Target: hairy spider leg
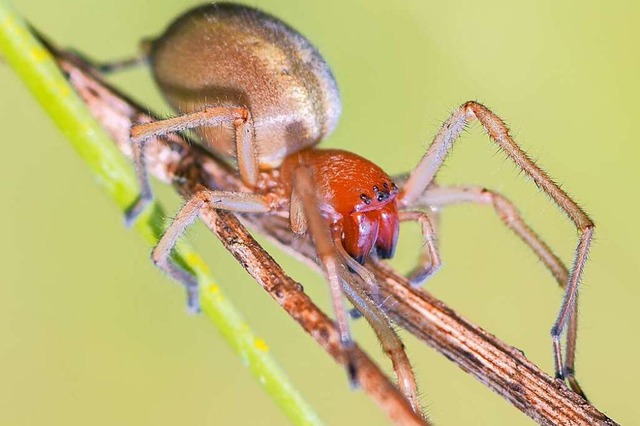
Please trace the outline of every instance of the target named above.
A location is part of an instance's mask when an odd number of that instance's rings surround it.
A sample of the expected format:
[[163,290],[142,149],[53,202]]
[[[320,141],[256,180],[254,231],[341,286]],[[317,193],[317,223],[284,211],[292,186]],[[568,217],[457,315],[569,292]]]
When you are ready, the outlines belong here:
[[236,212],[255,213],[265,213],[274,210],[272,199],[269,195],[262,195],[236,192],[207,190],[203,186],[200,191],[187,201],[167,229],[152,252],[152,260],[157,267],[184,286],[187,291],[188,310],[195,313],[200,311],[198,281],[194,275],[184,269],[171,258],[171,253],[178,240],[201,213],[203,209],[210,208]]
[[153,198],[145,166],[144,151],[147,141],[152,138],[161,137],[175,132],[179,132],[205,126],[216,126],[226,123],[233,124],[235,131],[235,140],[237,152],[238,167],[243,182],[250,187],[254,187],[258,177],[258,160],[256,148],[253,142],[253,123],[251,115],[248,109],[244,107],[218,106],[205,106],[201,110],[168,119],[141,123],[131,128],[131,141],[137,178],[141,188],[141,195],[125,214],[125,223],[130,227],[153,199]]
[[419,211],[405,210],[401,209],[399,212],[399,220],[402,222],[413,221],[418,223],[421,227],[421,231],[424,239],[423,252],[420,257],[418,265],[410,273],[408,278],[414,286],[418,286],[423,283],[441,267],[441,261],[437,246],[437,241],[435,228],[430,218],[425,212]]
[[[575,344],[577,337],[577,323],[569,318],[575,317],[578,289],[593,237],[594,223],[578,204],[573,201],[563,190],[522,151],[510,135],[506,124],[496,115],[483,105],[474,101],[469,101],[457,109],[443,125],[420,162],[411,173],[398,197],[401,206],[412,206],[433,181],[456,140],[467,125],[472,121],[477,119],[491,138],[507,155],[521,169],[565,212],[574,223],[580,235],[571,269],[564,287],[565,292],[559,312],[551,330],[555,373],[557,378],[563,379],[567,378],[572,389],[577,393],[584,395],[574,376],[573,364],[575,353]],[[568,322],[570,324],[567,336],[570,341],[566,358],[567,364],[563,365],[560,339]]]
[[318,201],[314,188],[312,173],[310,169],[304,166],[300,166],[294,171],[293,200],[302,207],[298,211],[302,210],[303,214],[296,218],[298,222],[304,221],[304,224],[297,223],[299,228],[308,230],[313,240],[319,261],[329,286],[335,316],[340,334],[341,344],[346,358],[345,364],[352,386],[358,386],[357,367],[354,362],[353,353],[354,344],[349,329],[349,315],[343,297],[343,288],[341,283],[339,270],[341,266],[337,252],[330,235],[329,222],[321,215]]
[[[471,203],[479,205],[492,205],[495,212],[504,225],[514,232],[536,255],[552,274],[562,289],[566,289],[569,276],[569,271],[564,263],[543,240],[539,237],[535,231],[528,226],[512,202],[502,195],[489,189],[479,186],[443,186],[431,187],[424,192],[413,205],[420,207],[439,207],[462,203]],[[586,396],[574,376],[578,310],[576,301],[569,319],[566,340],[565,375],[573,390],[587,400]]]

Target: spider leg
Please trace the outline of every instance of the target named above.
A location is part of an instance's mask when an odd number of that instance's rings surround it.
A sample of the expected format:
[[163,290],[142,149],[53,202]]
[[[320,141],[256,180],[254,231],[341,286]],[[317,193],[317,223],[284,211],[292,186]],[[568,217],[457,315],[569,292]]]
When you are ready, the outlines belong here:
[[[565,293],[558,315],[551,329],[554,363],[556,377],[564,379],[567,372],[573,377],[573,372],[563,365],[560,339],[565,328],[571,317],[575,316],[578,289],[593,237],[594,224],[582,208],[523,152],[509,134],[507,126],[500,118],[484,106],[471,100],[458,108],[444,124],[434,139],[421,161],[411,173],[398,198],[401,206],[411,206],[433,181],[456,140],[467,124],[474,120],[478,120],[491,138],[534,182],[541,189],[565,212],[574,223],[580,235],[571,269],[565,287]],[[578,328],[575,324],[569,327],[568,334],[574,339]],[[580,392],[579,386],[575,386],[575,377],[568,381],[576,392]],[[568,354],[566,359],[571,360],[574,355]]]
[[131,141],[131,148],[136,178],[140,186],[140,193],[138,197],[130,207],[125,211],[125,226],[131,228],[139,216],[144,212],[148,205],[152,202],[154,197],[147,171],[145,155],[144,154],[146,146],[150,140],[146,139],[139,142],[135,142]]
[[[153,200],[153,194],[147,172],[144,153],[147,141],[154,136],[149,137],[137,142],[131,140],[131,147],[137,180],[140,186],[140,194],[133,204],[129,207],[125,213],[125,225],[130,228],[140,215]],[[68,58],[88,64],[94,69],[104,74],[110,74],[148,63],[149,42],[143,41],[142,51],[139,55],[121,60],[101,63],[81,52],[71,49],[64,50],[62,54]],[[38,35],[45,44],[50,45],[49,41]]]
[[244,107],[223,106],[209,105],[200,110],[172,118],[139,124],[132,127],[131,132],[131,139],[133,143],[139,143],[150,138],[162,136],[175,132],[179,132],[205,126],[216,126],[226,123],[231,123],[235,128],[235,132],[238,166],[243,182],[253,187],[257,181],[258,169],[257,151],[253,139],[253,121],[249,110]]
[[299,216],[295,219],[299,222],[293,226],[298,229],[308,229],[315,245],[319,261],[329,286],[330,293],[344,357],[344,362],[352,387],[358,387],[358,372],[353,351],[355,347],[350,333],[348,313],[343,296],[339,270],[340,266],[339,257],[330,235],[329,223],[321,215],[314,189],[311,171],[307,168],[301,166],[294,171],[294,183],[292,201],[298,206],[292,206],[292,210],[300,211],[301,207],[305,217]]
[[574,303],[573,310],[570,317],[566,338],[567,346],[565,357],[565,362],[564,375],[573,390],[587,401],[588,399],[578,382],[575,376],[575,356],[576,352],[577,330],[578,312],[577,305],[578,295],[576,295],[576,299]]
[[97,63],[95,65],[96,69],[101,73],[106,75],[115,73],[145,65],[149,64],[149,57],[147,52],[142,52],[137,55],[132,57],[107,62]]
[[118,60],[113,60],[106,62],[101,62],[89,57],[84,53],[71,48],[72,49],[65,49],[65,54],[69,54],[78,58],[82,61],[89,64],[99,72],[106,75],[115,73],[134,68],[140,66],[149,64],[149,55],[151,51],[153,40],[149,39],[143,39],[140,43],[140,50],[137,55]]
[[[470,203],[482,205],[491,205],[501,221],[518,236],[521,240],[526,243],[552,274],[562,289],[566,288],[569,272],[565,265],[545,242],[539,237],[535,231],[528,226],[513,203],[499,193],[480,186],[440,186],[427,189],[416,201],[413,207],[439,207],[463,203]],[[587,399],[574,376],[578,313],[577,309],[577,302],[574,302],[573,311],[570,315],[566,338],[565,376],[574,391]]]
[[187,271],[171,259],[171,253],[178,240],[199,215],[202,210],[208,208],[250,213],[265,213],[273,210],[274,204],[271,195],[258,195],[246,193],[219,191],[203,189],[187,201],[165,232],[152,252],[152,260],[157,267],[184,286],[187,292],[187,300],[189,311],[196,313],[200,310],[197,278],[191,273]]
[[390,320],[384,311],[385,301],[379,301],[379,288],[372,273],[350,256],[343,247],[341,237],[342,229],[333,229],[332,233],[335,247],[340,255],[342,262],[362,278],[367,287],[365,292],[353,279],[351,275],[346,269],[342,268],[340,275],[344,283],[345,293],[360,315],[364,316],[374,331],[385,353],[391,360],[400,390],[410,403],[415,413],[423,415],[423,411],[419,400],[417,382],[403,342],[395,331]]
[[244,107],[216,106],[208,106],[198,111],[167,119],[142,123],[135,125],[131,128],[131,141],[136,174],[141,187],[141,195],[125,214],[126,225],[131,226],[152,200],[153,196],[145,167],[144,150],[149,139],[160,137],[168,134],[205,126],[215,126],[230,122],[234,126],[238,167],[243,181],[250,186],[255,186],[258,175],[258,163],[256,147],[253,141],[253,122],[249,110]]
[[569,273],[565,265],[555,254],[552,250],[526,223],[513,203],[499,193],[480,186],[439,186],[434,188],[430,188],[425,191],[413,206],[418,207],[438,207],[464,203],[469,203],[493,206],[495,212],[501,221],[529,246],[532,250],[550,271],[560,286],[564,289],[568,280]]
[[418,266],[410,273],[408,277],[413,286],[418,286],[425,282],[428,278],[440,268],[441,264],[441,260],[437,248],[436,234],[434,225],[427,214],[421,211],[417,211],[399,210],[399,221],[414,221],[420,224],[423,236],[425,240],[424,248]]

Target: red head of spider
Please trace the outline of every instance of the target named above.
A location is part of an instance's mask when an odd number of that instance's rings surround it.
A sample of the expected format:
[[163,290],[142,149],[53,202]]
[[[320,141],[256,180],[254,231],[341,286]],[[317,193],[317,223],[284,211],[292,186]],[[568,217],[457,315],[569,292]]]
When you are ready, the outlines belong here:
[[397,202],[398,187],[382,169],[370,161],[350,152],[339,150],[329,150],[309,149],[289,156],[282,164],[280,177],[283,182],[291,182],[294,168],[302,164],[312,171],[320,211],[330,220],[332,230],[339,233],[343,246],[349,255],[362,264],[374,249],[379,258],[391,258],[394,253],[399,230],[399,222]]

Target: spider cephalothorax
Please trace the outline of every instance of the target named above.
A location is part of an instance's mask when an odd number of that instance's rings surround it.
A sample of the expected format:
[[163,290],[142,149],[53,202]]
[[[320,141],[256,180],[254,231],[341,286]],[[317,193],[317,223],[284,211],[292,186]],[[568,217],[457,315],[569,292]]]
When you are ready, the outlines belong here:
[[309,149],[291,155],[285,159],[282,165],[280,178],[283,185],[291,187],[293,169],[297,167],[308,167],[312,173],[320,210],[330,222],[332,229],[337,229],[341,234],[342,243],[347,253],[362,264],[374,248],[380,258],[391,258],[394,253],[399,231],[399,221],[396,200],[398,189],[391,179],[379,166],[360,156],[344,150],[326,149]]

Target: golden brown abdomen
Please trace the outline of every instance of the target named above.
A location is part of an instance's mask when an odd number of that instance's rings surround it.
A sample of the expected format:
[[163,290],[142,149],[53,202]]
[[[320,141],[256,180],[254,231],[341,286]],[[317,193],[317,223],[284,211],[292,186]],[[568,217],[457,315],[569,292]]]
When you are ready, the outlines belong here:
[[[319,53],[304,37],[282,22],[264,13],[238,5],[223,3],[217,3],[199,7],[188,12],[171,25],[165,33],[153,43],[151,58],[155,78],[168,101],[177,112],[184,113],[200,110],[204,105],[248,106],[253,118],[259,161],[262,168],[276,168],[287,154],[315,144],[332,132],[336,125],[341,111],[341,104],[337,86],[328,66]],[[227,157],[236,157],[232,126],[200,128],[196,133],[215,151]]]

